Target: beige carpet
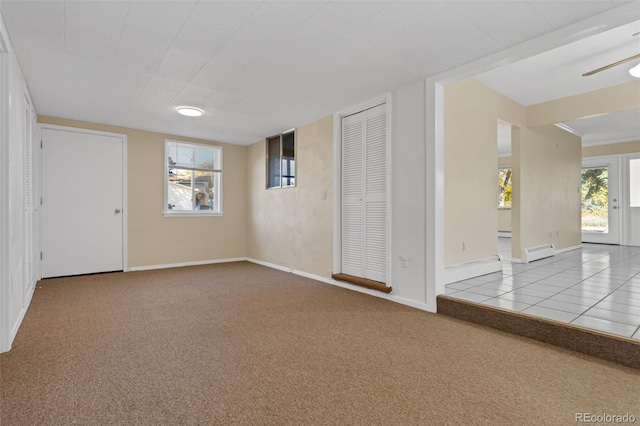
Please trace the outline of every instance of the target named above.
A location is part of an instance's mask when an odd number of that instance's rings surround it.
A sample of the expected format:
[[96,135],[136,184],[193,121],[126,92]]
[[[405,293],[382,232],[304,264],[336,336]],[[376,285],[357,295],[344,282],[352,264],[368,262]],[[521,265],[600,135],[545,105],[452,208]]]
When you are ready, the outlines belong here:
[[246,262],[227,264],[47,280],[40,282],[11,352],[0,355],[1,425],[121,424],[126,425],[190,424],[307,425],[345,425],[574,424],[575,412],[619,414],[631,413],[640,420],[640,371],[445,316],[432,314]]

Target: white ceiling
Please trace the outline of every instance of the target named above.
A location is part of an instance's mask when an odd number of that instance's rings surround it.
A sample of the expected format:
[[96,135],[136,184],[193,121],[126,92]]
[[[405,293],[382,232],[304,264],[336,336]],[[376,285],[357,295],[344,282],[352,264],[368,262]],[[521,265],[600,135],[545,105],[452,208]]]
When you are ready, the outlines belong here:
[[576,134],[582,137],[582,146],[590,146],[629,141],[633,141],[640,140],[640,110],[630,110],[621,112],[569,121],[562,123],[574,130]]
[[[640,60],[631,61],[584,78],[582,74],[640,53],[640,35],[634,36],[640,29],[640,21],[635,21],[544,53],[480,74],[474,78],[522,105],[527,106],[629,82],[635,80],[628,72],[630,68],[638,64]],[[582,137],[582,146],[588,146],[640,140],[640,110],[633,110],[580,119],[560,123],[574,130],[574,134]],[[510,127],[498,125],[498,156],[509,156],[511,151]]]
[[[560,1],[175,1],[2,1],[0,8],[39,114],[108,124],[245,145],[305,123],[402,86],[445,71],[627,3],[620,0]],[[205,109],[205,116],[193,119],[176,115],[176,106],[191,105]],[[595,67],[584,60],[585,71]],[[602,46],[602,55],[610,52]]]
[[640,59],[582,78],[582,74],[640,53],[640,36],[632,36],[640,31],[640,21],[636,21],[596,35],[479,75],[474,78],[522,105],[527,106],[595,90],[636,80],[627,71],[633,66],[639,64]]

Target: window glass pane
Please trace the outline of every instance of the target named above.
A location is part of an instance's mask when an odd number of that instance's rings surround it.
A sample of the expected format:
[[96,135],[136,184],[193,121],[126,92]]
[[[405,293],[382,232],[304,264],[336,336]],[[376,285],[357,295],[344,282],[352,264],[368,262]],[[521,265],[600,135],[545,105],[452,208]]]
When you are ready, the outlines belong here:
[[166,209],[176,211],[189,211],[193,210],[192,177],[192,172],[188,170],[169,168],[168,195],[168,205]]
[[191,168],[193,165],[193,149],[180,146],[175,147],[177,151],[176,160],[176,165]]
[[209,169],[214,170],[214,155],[213,151],[196,149],[195,151],[194,168],[203,169]]
[[509,168],[505,169],[498,169],[498,207],[511,207],[512,203],[512,169]]
[[295,150],[294,132],[290,132],[282,135],[282,186],[291,186],[295,185],[295,155],[294,148]]
[[268,184],[268,188],[280,187],[280,178],[281,174],[280,167],[280,136],[267,139],[268,161],[268,170],[267,174]]
[[194,188],[194,210],[213,210],[214,206],[213,204],[214,184],[214,172],[206,172],[196,171],[195,173]]
[[177,158],[177,149],[175,144],[168,144],[167,147],[168,164],[171,166],[176,164]]
[[630,207],[640,207],[640,159],[630,159],[630,181],[629,185],[630,191]]
[[582,175],[581,192],[582,200],[581,204],[582,230],[584,232],[591,232],[608,233],[608,168],[603,167],[601,168],[582,168]]

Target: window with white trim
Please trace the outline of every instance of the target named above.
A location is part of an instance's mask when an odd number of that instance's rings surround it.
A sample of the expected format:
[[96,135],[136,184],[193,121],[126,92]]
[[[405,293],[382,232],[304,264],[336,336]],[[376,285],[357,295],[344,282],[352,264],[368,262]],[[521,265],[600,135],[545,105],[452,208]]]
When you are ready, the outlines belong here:
[[511,208],[512,202],[512,169],[509,167],[502,167],[498,169],[498,208]]
[[164,214],[170,216],[181,216],[222,215],[222,148],[217,146],[177,141],[166,139],[165,144],[165,193]]
[[295,162],[295,128],[278,135],[266,139],[267,161],[267,189],[290,187],[295,186],[295,177],[296,173]]

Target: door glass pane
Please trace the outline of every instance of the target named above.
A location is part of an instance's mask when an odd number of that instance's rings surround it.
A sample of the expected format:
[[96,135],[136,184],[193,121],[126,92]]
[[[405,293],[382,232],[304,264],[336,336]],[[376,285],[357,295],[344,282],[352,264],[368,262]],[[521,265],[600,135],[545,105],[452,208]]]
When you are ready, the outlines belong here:
[[640,159],[630,159],[630,180],[629,184],[630,192],[630,207],[640,207]]
[[582,232],[589,232],[608,233],[609,222],[608,219],[608,167],[601,167],[599,168],[582,168],[582,175],[581,193],[582,197]]

